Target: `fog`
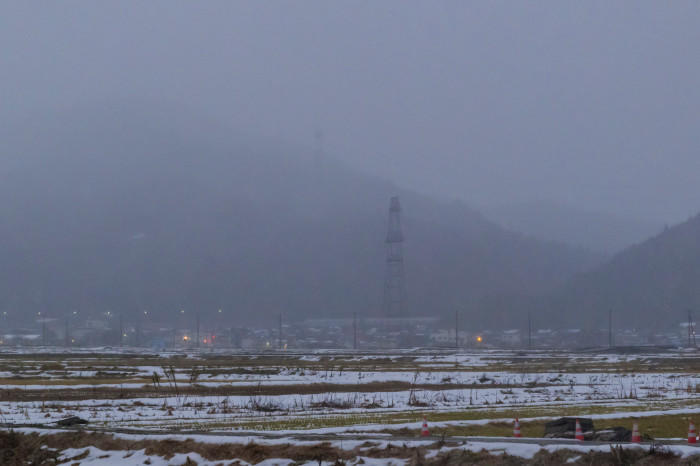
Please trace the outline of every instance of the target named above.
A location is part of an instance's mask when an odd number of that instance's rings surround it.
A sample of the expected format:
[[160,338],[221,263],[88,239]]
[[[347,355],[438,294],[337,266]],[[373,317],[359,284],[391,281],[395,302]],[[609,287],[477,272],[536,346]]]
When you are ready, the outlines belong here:
[[156,1],[152,2],[3,2],[0,24],[1,115],[4,122],[55,108],[69,109],[80,104],[129,98],[162,100],[213,119],[242,132],[308,146],[314,145],[314,132],[322,131],[326,152],[348,164],[417,191],[486,207],[543,201],[660,223],[675,223],[697,212],[700,198],[697,119],[700,106],[699,81],[700,5],[696,2],[558,2],[371,2],[212,2]]
[[0,309],[28,321],[40,313],[58,318],[75,309],[99,314],[109,309],[136,317],[145,309],[164,319],[178,309],[225,310],[239,322],[268,321],[282,311],[295,317],[381,315],[388,205],[391,195],[402,198],[406,244],[406,315],[450,317],[457,307],[480,325],[521,327],[526,310],[588,319],[591,327],[606,321],[606,309],[642,309],[638,325],[677,322],[656,312],[700,302],[693,277],[700,276],[700,261],[689,254],[699,222],[696,218],[666,235],[663,228],[684,222],[700,210],[699,60],[700,6],[697,2],[422,2],[391,1],[153,2],[3,2],[0,14],[0,217]]

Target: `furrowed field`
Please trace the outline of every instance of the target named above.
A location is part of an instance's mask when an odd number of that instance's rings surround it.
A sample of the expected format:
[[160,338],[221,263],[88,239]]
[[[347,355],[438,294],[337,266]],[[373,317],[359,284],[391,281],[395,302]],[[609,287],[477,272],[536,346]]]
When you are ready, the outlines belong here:
[[[689,420],[700,412],[700,356],[694,352],[669,351],[625,353],[607,352],[510,352],[506,351],[452,352],[437,351],[355,352],[273,352],[256,354],[221,352],[147,354],[136,350],[93,350],[60,353],[56,350],[34,353],[5,350],[0,361],[0,419],[15,440],[4,438],[5,451],[9,442],[25,445],[44,445],[43,452],[54,452],[56,461],[97,463],[136,452],[146,461],[213,463],[236,459],[253,463],[277,457],[289,461],[394,462],[398,464],[435,461],[460,462],[455,455],[473,454],[472,462],[495,462],[495,453],[514,455],[513,461],[592,461],[594,455],[613,455],[609,445],[539,445],[537,440],[515,443],[497,437],[511,437],[515,417],[521,420],[523,438],[543,438],[545,421],[569,415],[594,419],[596,429],[638,423],[644,438],[679,444],[686,441]],[[665,452],[669,464],[693,459],[694,446],[677,446]],[[62,428],[55,422],[74,415],[90,422],[82,427]],[[59,448],[59,436],[69,435],[75,452]],[[428,421],[431,437],[419,437],[423,417]],[[651,453],[639,448],[631,451],[643,456]],[[173,443],[170,449],[161,448],[165,441]]]

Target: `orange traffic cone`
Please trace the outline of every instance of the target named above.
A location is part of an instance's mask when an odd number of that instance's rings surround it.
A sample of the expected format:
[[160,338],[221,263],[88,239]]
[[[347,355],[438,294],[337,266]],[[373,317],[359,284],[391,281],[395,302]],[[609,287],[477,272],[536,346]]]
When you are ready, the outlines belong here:
[[516,418],[514,423],[513,436],[514,437],[521,437],[520,424],[518,418]]
[[634,422],[636,423],[633,423],[633,427],[631,437],[631,442],[636,443],[640,443],[641,441],[641,437],[638,428],[638,423]]
[[688,442],[689,444],[693,444],[697,443],[697,436],[695,426],[692,420],[690,422],[688,434]]
[[578,417],[576,420],[576,424],[575,439],[579,441],[583,441],[585,439],[584,438],[581,426]]
[[426,418],[424,416],[421,432],[421,436],[429,436],[430,434],[429,432]]

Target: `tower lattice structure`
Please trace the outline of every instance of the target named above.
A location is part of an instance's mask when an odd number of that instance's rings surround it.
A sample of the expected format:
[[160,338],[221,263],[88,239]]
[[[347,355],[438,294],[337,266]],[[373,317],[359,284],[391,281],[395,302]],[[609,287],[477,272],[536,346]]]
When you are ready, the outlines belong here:
[[386,271],[384,289],[384,311],[385,317],[403,317],[405,309],[405,285],[403,252],[402,247],[404,239],[401,227],[401,207],[398,197],[392,197],[390,203],[388,225],[388,233],[385,241],[387,250],[386,263]]

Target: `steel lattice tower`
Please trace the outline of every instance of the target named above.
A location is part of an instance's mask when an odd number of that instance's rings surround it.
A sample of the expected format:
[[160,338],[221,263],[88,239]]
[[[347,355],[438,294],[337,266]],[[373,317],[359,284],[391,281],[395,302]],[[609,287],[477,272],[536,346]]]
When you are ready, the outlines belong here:
[[403,317],[405,292],[402,244],[404,240],[401,228],[400,217],[401,209],[398,197],[392,197],[390,201],[388,231],[385,242],[387,246],[387,259],[384,292],[384,307],[385,317]]

